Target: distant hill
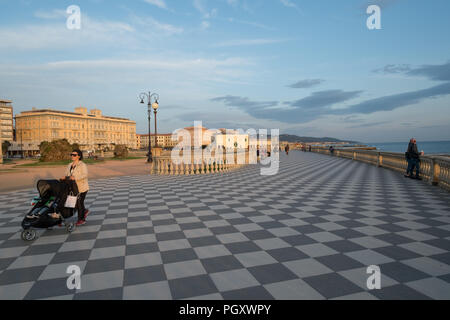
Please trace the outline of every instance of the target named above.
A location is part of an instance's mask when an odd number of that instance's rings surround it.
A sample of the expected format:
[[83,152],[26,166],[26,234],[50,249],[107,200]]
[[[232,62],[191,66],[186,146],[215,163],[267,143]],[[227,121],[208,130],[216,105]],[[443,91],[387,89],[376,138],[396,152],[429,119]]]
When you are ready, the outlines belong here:
[[314,137],[302,137],[294,135],[285,134],[281,134],[279,138],[280,141],[295,142],[316,143],[328,142],[339,143],[346,142],[351,144],[358,143],[354,141],[342,140],[338,139],[329,137],[324,137],[320,138]]

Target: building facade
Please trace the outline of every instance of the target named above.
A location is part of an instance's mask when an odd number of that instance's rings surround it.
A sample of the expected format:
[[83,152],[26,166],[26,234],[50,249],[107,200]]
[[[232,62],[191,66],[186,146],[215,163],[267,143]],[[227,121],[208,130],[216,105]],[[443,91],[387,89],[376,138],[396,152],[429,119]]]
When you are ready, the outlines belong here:
[[212,140],[215,144],[217,148],[228,149],[248,149],[249,147],[250,138],[248,134],[237,131],[239,130],[223,129],[219,129],[219,132],[213,136]]
[[97,109],[92,110],[88,113],[87,108],[79,107],[73,112],[59,111],[50,109],[40,110],[33,109],[16,115],[16,139],[19,146],[31,145],[31,148],[39,150],[38,145],[44,141],[51,141],[61,139],[66,139],[71,143],[78,143],[83,150],[92,151],[101,151],[107,149],[113,149],[115,145],[123,144],[132,149],[137,149],[136,130],[136,123],[128,119],[106,116],[102,115],[101,111]]
[[139,149],[137,150],[141,149],[141,136],[140,134],[136,134],[136,149]]
[[[5,141],[12,143],[13,139],[13,112],[12,101],[0,99],[0,164],[3,163],[3,153],[4,151],[1,144]],[[6,149],[5,152],[6,154]]]
[[0,140],[12,142],[14,140],[13,135],[13,112],[12,101],[8,100],[1,100],[0,98]]
[[186,127],[181,130],[177,131],[177,135],[174,137],[176,145],[184,147],[190,146],[192,148],[197,148],[207,146],[211,144],[212,138],[214,132],[205,127],[201,126],[194,126],[190,127]]
[[[173,134],[165,134],[151,135],[151,143],[153,148],[155,145],[155,139],[157,139],[159,148],[173,148],[177,146],[181,147],[185,147],[189,146],[193,148],[198,147],[205,147],[214,144],[216,149],[237,149],[241,150],[258,149],[272,149],[272,142],[270,137],[266,138],[256,138],[252,139],[248,133],[242,132],[237,130],[227,129],[211,130],[207,128],[199,126],[200,127],[188,127],[181,130],[177,130],[177,135]],[[137,139],[138,149],[148,149],[149,138],[149,134],[138,134]],[[277,144],[274,148],[280,148]]]
[[[154,147],[156,146],[156,140],[159,148],[172,148],[176,146],[176,141],[172,140],[172,134],[159,134],[156,136],[155,134],[151,134],[151,146]],[[138,134],[137,137],[138,149],[148,149],[149,145],[149,135],[147,134]]]

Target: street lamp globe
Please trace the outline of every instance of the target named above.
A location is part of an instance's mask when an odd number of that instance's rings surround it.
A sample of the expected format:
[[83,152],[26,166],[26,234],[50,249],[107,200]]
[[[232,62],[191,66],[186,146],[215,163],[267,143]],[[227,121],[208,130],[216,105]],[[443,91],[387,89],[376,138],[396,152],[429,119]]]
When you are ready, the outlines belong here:
[[157,101],[152,104],[152,108],[156,111],[159,107],[159,105]]

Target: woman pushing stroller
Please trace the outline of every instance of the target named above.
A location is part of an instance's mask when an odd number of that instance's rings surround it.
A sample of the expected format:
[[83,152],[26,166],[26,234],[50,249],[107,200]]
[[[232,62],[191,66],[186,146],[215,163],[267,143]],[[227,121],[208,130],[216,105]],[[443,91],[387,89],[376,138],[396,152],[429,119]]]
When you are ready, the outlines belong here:
[[[74,150],[71,155],[73,161],[68,166],[66,170],[66,176],[59,181],[55,180],[42,180],[38,181],[37,186],[39,193],[39,197],[35,197],[32,202],[32,208],[22,221],[22,240],[31,241],[36,238],[36,233],[35,229],[48,229],[59,224],[60,228],[64,224],[69,233],[73,232],[76,226],[84,225],[89,211],[85,209],[84,202],[87,193],[89,189],[88,180],[88,173],[86,164],[82,162],[83,156],[81,150]],[[78,222],[75,224],[67,219],[72,218],[74,211],[74,206],[78,213]]]
[[90,211],[86,209],[84,203],[86,196],[89,190],[88,177],[88,172],[87,165],[83,161],[83,154],[81,150],[77,149],[72,151],[71,156],[72,162],[66,167],[65,177],[61,178],[61,180],[69,179],[75,181],[78,188],[79,195],[77,201],[76,208],[78,212],[78,220],[75,226],[80,226],[86,224],[86,219]]

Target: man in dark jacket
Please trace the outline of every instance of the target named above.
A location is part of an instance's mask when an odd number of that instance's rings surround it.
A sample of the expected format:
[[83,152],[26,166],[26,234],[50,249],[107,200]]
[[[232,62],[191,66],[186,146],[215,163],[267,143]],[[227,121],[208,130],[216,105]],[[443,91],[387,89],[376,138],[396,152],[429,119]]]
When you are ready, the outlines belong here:
[[407,150],[405,153],[405,158],[407,162],[407,168],[406,172],[405,177],[411,177],[412,175],[411,168],[412,170],[412,163],[411,158],[409,152],[409,151],[412,147],[414,138],[411,138],[407,148]]
[[334,154],[335,149],[333,148],[335,147],[331,146],[329,148],[330,155],[333,156]]
[[[419,153],[417,148],[416,139],[412,138],[408,146],[408,149],[406,155],[408,162],[407,176],[411,178],[413,178],[421,180],[420,175],[420,156],[423,155],[423,152]],[[414,178],[413,173],[415,169],[416,173]]]

